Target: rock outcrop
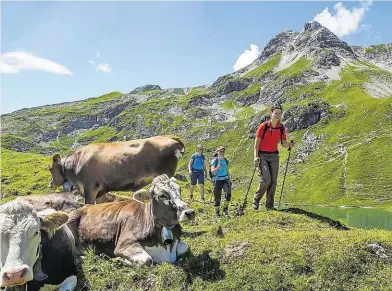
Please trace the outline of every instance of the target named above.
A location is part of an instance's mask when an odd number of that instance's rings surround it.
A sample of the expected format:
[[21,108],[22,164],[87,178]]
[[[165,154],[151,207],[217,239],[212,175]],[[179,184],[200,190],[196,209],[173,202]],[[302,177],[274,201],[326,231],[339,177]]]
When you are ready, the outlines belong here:
[[161,90],[161,87],[157,85],[153,85],[149,84],[148,85],[140,86],[136,88],[132,91],[130,93],[132,94],[144,92],[155,90]]

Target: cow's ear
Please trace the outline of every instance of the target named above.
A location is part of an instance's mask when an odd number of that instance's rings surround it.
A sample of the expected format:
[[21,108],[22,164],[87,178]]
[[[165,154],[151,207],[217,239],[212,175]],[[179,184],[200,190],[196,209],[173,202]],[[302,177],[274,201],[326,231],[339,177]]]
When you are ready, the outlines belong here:
[[52,159],[53,163],[59,163],[57,162],[61,161],[61,157],[60,154],[56,154],[54,155],[53,155]]
[[68,222],[69,218],[68,214],[64,212],[56,211],[54,211],[48,214],[43,212],[39,213],[39,215],[41,222],[41,228],[46,230],[49,234],[53,234],[56,230]]
[[144,189],[141,189],[134,193],[133,198],[133,199],[143,203],[150,200],[150,196],[151,196],[150,192]]
[[170,180],[170,181],[175,182],[177,182],[177,179],[175,177],[171,177]]

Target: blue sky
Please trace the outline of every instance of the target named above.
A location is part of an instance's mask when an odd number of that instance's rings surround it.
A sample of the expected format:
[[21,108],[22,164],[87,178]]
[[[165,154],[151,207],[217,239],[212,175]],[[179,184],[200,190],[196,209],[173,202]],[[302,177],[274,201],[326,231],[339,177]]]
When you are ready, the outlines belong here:
[[126,93],[141,85],[158,83],[162,88],[187,87],[210,84],[220,76],[232,72],[237,59],[254,43],[252,54],[259,53],[269,40],[280,32],[290,30],[300,31],[305,23],[321,13],[321,19],[333,27],[342,39],[353,45],[366,45],[392,42],[391,18],[392,2],[344,2],[338,7],[334,6],[337,2],[131,2],[2,2],[1,33],[2,72],[1,77],[1,113],[7,113],[23,108],[84,99],[115,91]]

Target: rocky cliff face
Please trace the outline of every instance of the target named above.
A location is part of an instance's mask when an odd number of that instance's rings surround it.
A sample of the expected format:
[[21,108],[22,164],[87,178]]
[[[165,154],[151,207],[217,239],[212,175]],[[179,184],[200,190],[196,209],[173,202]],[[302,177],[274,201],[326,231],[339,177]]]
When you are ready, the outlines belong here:
[[391,72],[392,72],[392,43],[387,44],[374,45],[367,47],[353,46],[353,49],[356,55],[362,59]]

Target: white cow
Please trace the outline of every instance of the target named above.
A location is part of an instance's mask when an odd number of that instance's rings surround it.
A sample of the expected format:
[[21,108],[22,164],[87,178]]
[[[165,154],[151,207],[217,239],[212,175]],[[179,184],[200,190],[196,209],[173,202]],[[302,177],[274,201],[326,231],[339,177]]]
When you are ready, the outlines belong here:
[[6,290],[17,290],[21,288],[29,290],[39,290],[43,287],[48,290],[70,291],[74,289],[77,283],[76,274],[76,267],[74,263],[74,258],[75,242],[71,232],[66,225],[69,218],[67,214],[62,212],[57,212],[51,209],[38,212],[34,211],[32,205],[26,201],[20,200],[15,200],[0,206],[0,287],[6,287]]

